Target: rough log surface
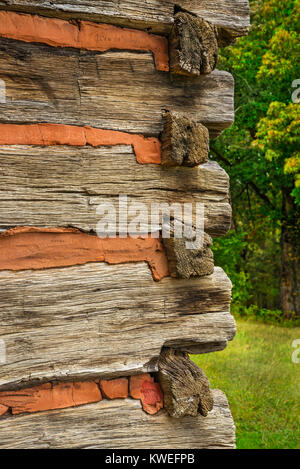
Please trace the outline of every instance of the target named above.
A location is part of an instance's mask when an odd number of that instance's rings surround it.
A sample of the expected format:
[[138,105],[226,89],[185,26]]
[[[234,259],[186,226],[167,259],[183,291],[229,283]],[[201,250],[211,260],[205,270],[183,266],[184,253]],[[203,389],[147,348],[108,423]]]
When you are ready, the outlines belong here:
[[175,23],[171,33],[169,42],[170,56],[170,65],[172,73],[190,76],[199,76],[203,74],[210,74],[216,68],[218,57],[218,44],[217,39],[218,33],[216,27],[202,19],[186,13],[180,12],[175,17]]
[[203,448],[212,449],[233,449],[235,445],[235,428],[226,397],[220,390],[213,390],[214,407],[207,417],[185,417],[179,420],[171,419],[163,409],[155,416],[148,415],[143,412],[139,401],[129,399],[108,401],[104,400],[98,403],[79,407],[35,414],[10,417],[0,419],[0,449],[6,449],[71,448],[138,449],[142,448],[151,449],[199,449]]
[[192,119],[208,127],[211,136],[215,136],[232,124],[234,118],[233,97],[234,85],[232,76],[226,72],[216,70],[208,76],[202,76],[198,78],[175,76],[171,79],[168,73],[156,71],[152,54],[147,52],[114,51],[101,53],[83,50],[51,47],[46,45],[25,43],[8,39],[0,38],[0,61],[1,77],[6,83],[6,104],[0,104],[0,121],[14,123],[51,123],[90,126],[102,129],[114,130],[154,137],[158,137],[163,129],[162,111],[166,110],[184,112]]
[[249,5],[248,0],[200,0],[153,0],[142,1],[136,0],[124,0],[116,2],[111,0],[70,0],[66,2],[62,0],[51,1],[45,0],[0,0],[0,8],[26,12],[42,13],[64,18],[79,18],[102,22],[108,22],[121,25],[150,30],[157,33],[169,33],[173,23],[175,6],[187,11],[216,25],[223,32],[228,43],[233,38],[247,34],[250,23]]
[[204,218],[206,231],[212,236],[222,236],[228,231],[231,221],[231,209],[228,201],[229,181],[226,173],[216,162],[209,162],[196,168],[165,168],[160,165],[139,165],[130,146],[100,147],[102,148],[58,146],[56,147],[0,146],[0,229],[5,229],[16,226],[27,226],[48,227],[71,226],[85,231],[96,230],[97,223],[104,215],[97,215],[96,208],[101,202],[112,203],[119,214],[119,194],[127,194],[129,207],[132,202],[141,202],[145,204],[150,215],[151,203],[197,202],[205,204]]
[[161,159],[163,166],[182,166],[193,167],[207,162],[209,151],[209,133],[207,128],[201,124],[191,120],[185,115],[181,113],[171,112],[166,112],[164,115],[164,128],[161,139],[162,145],[161,151],[162,151]]
[[0,337],[5,341],[7,362],[0,367],[0,390],[39,384],[55,379],[63,380],[119,377],[141,372],[157,371],[157,360],[163,346],[202,352],[225,348],[228,340],[232,340],[235,334],[235,322],[230,314],[231,282],[221,268],[216,268],[213,275],[199,279],[181,280],[166,278],[157,283],[153,282],[150,270],[145,263],[110,266],[101,263],[39,271],[0,272]]
[[159,366],[158,378],[164,394],[164,407],[171,417],[180,418],[187,416],[197,416],[198,413],[206,417],[213,408],[213,397],[209,381],[201,368],[191,361],[188,354],[186,353],[167,348],[162,351],[159,359],[158,368]]
[[214,259],[212,249],[211,251],[212,239],[204,232],[203,243],[201,247],[193,249],[187,249],[186,244],[187,239],[185,237],[181,238],[175,238],[172,234],[172,238],[164,238],[163,242],[168,260],[169,272],[172,277],[184,278],[187,279],[191,277],[200,277],[212,274],[214,270]]

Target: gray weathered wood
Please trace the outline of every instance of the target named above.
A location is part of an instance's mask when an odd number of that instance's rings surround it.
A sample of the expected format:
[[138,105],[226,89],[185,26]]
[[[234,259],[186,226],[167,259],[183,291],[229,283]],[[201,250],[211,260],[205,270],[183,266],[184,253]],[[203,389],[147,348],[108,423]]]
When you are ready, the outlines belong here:
[[199,413],[206,417],[213,408],[213,397],[209,382],[203,370],[191,361],[188,354],[169,348],[163,349],[159,359],[158,366],[159,370],[158,377],[160,385],[163,391],[164,399],[164,407],[170,416],[176,418],[181,418],[188,415],[195,416]]
[[179,420],[171,419],[163,409],[156,416],[150,416],[142,411],[140,401],[130,399],[109,401],[105,400],[98,403],[79,407],[27,415],[0,417],[0,449],[7,449],[61,449],[71,448],[132,449],[166,449],[170,448],[179,449],[235,449],[235,428],[226,397],[221,391],[213,389],[214,407],[207,417],[185,417]]
[[162,110],[185,112],[193,119],[207,126],[211,136],[215,136],[232,124],[234,118],[233,99],[234,86],[232,77],[229,73],[215,70],[211,75],[197,78],[176,76],[171,81],[169,73],[157,71],[154,65],[152,53],[122,52],[116,51],[104,53],[90,52],[82,50],[57,48],[44,45],[24,43],[2,38],[0,42],[0,62],[1,78],[6,82],[6,104],[0,104],[0,122],[24,123],[43,122],[83,125],[112,130],[124,131],[158,137],[163,128]]
[[47,14],[52,16],[64,18],[80,18],[100,22],[104,22],[150,30],[157,33],[169,33],[174,20],[174,7],[178,6],[184,10],[194,14],[216,25],[220,31],[226,35],[227,43],[232,38],[247,34],[250,22],[248,0],[163,0],[149,0],[145,1],[131,0],[114,1],[110,0],[70,0],[66,2],[62,0],[51,1],[45,0],[0,0],[0,8],[8,10]]
[[[198,241],[199,245],[197,247],[196,236],[189,238],[184,236],[180,238],[176,238],[174,235],[174,229],[173,229],[171,238],[163,238],[163,243],[166,250],[166,254],[168,259],[169,271],[172,277],[184,278],[189,279],[187,278],[198,276],[200,277],[212,274],[214,270],[214,257],[211,249],[212,239],[205,233],[201,233],[201,237]],[[193,241],[195,245],[194,249],[187,247],[186,243]],[[173,221],[171,224],[174,227]]]
[[225,347],[228,340],[232,340],[235,333],[235,322],[229,312],[231,295],[231,282],[221,268],[216,268],[213,275],[201,279],[181,280],[167,278],[154,283],[149,267],[144,263],[110,266],[102,263],[52,269],[40,271],[0,272],[0,338],[4,340],[7,354],[7,364],[0,366],[0,389],[11,389],[15,386],[45,382],[55,379],[64,380],[127,375],[145,371],[157,371],[157,362],[162,346],[198,351],[212,351]]
[[218,35],[217,28],[213,25],[200,18],[194,16],[184,12],[176,13],[175,22],[169,39],[170,61],[171,72],[177,74],[181,74],[189,76],[199,76],[203,74],[210,74],[216,68],[218,57],[218,44],[217,39]]
[[[227,173],[216,163],[211,161],[196,168],[165,168],[160,165],[142,165],[137,163],[132,148],[128,146],[102,147],[98,148],[61,146],[47,147],[21,146],[0,146],[0,229],[17,226],[35,226],[42,227],[73,226],[86,231],[95,230],[98,222],[103,216],[96,213],[97,206],[102,202],[111,203],[119,214],[119,194],[128,195],[128,207],[133,202],[142,202],[147,206],[149,217],[144,218],[150,225],[150,211],[152,203],[193,203],[204,203],[205,207],[204,215],[205,229],[211,236],[222,236],[228,231],[231,221],[231,210],[228,200],[229,183]],[[133,214],[128,220],[134,219]]]
[[191,120],[189,117],[181,113],[173,112],[167,112],[163,114],[164,122],[164,129],[161,137],[162,149],[162,164],[165,166],[181,166],[193,167],[207,162],[209,153],[209,134],[208,129],[201,124]]

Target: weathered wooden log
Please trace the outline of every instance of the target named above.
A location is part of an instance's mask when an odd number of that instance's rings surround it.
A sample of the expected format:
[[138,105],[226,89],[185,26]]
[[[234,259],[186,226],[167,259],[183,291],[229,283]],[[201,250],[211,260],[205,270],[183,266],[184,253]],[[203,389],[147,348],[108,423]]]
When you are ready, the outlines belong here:
[[193,167],[208,162],[209,146],[209,133],[207,128],[201,124],[193,121],[183,114],[174,112],[166,112],[164,115],[164,128],[161,139],[162,145],[162,164],[165,166],[184,166]]
[[[89,232],[96,231],[97,224],[104,216],[96,211],[100,203],[112,204],[111,218],[113,222],[115,211],[120,232],[124,231],[128,223],[122,221],[119,213],[125,213],[132,203],[144,203],[148,212],[142,212],[139,230],[147,233],[150,225],[151,205],[155,203],[204,203],[204,229],[212,236],[220,236],[226,234],[231,224],[231,210],[228,200],[229,184],[228,177],[224,170],[214,162],[209,162],[196,168],[165,168],[158,164],[137,165],[135,156],[129,146],[102,147],[98,148],[84,147],[73,147],[60,145],[55,147],[27,146],[0,146],[0,228],[5,229],[17,226],[55,227],[70,226]],[[126,207],[119,205],[119,194],[128,195]],[[128,215],[128,222],[132,221],[137,214]]]
[[201,18],[195,17],[187,13],[181,12],[175,15],[175,22],[170,37],[169,44],[171,73],[193,76],[199,76],[202,74],[210,74],[216,68],[218,56],[217,28]]
[[[211,251],[212,239],[205,232],[202,239],[198,240],[199,246],[197,246],[193,249],[187,247],[186,241],[193,242],[193,240],[186,238],[188,237],[176,238],[174,236],[174,229],[170,238],[164,238],[163,242],[168,260],[168,264],[170,275],[173,277],[183,278],[187,279],[191,277],[201,277],[212,274],[214,270],[214,260],[212,250]],[[194,245],[197,244],[194,238]]]
[[159,382],[162,388],[164,396],[164,407],[171,417],[180,418],[187,416],[197,416],[198,413],[206,417],[213,408],[213,395],[211,391],[209,381],[201,368],[191,361],[187,353],[182,352],[167,348],[163,350],[160,356],[158,364],[159,371],[158,376]]
[[153,32],[166,34],[170,32],[174,21],[174,12],[179,8],[206,20],[217,26],[224,36],[228,43],[234,38],[246,35],[250,24],[248,0],[201,0],[201,3],[197,0],[150,0],[143,2],[136,0],[127,0],[120,2],[85,0],[71,0],[67,2],[60,0],[53,2],[46,0],[0,0],[0,9],[46,14],[61,18],[72,19],[70,18],[85,19],[100,22],[104,22],[148,30]]
[[158,138],[163,129],[162,110],[185,112],[192,119],[203,124],[209,129],[211,138],[215,136],[232,124],[234,116],[233,99],[233,78],[229,73],[216,70],[208,76],[195,77],[174,76],[171,81],[169,74],[157,71],[154,65],[152,53],[147,52],[141,53],[125,51],[112,51],[104,53],[68,48],[61,48],[21,42],[10,39],[0,38],[0,61],[1,77],[6,83],[6,103],[0,103],[0,117],[2,122],[21,123],[53,123],[95,127],[101,129],[120,131]]
[[40,384],[53,380],[64,380],[120,377],[136,373],[158,371],[157,362],[162,346],[198,353],[223,349],[235,334],[235,322],[230,314],[231,284],[223,270],[216,267],[214,274],[200,279],[180,280],[167,278],[155,283],[147,264],[143,263],[111,266],[101,263],[94,263],[80,266],[50,269],[39,271],[0,272],[0,338],[4,340],[6,349],[6,364],[0,366],[0,388],[11,390],[19,386]]
[[[234,448],[234,427],[226,399],[220,391],[211,391],[205,374],[188,359],[188,353],[205,353],[224,349],[235,333],[235,322],[230,313],[231,283],[221,268],[214,268],[210,236],[224,236],[231,223],[228,175],[215,163],[208,161],[209,137],[216,137],[233,122],[233,80],[230,74],[216,70],[218,47],[228,44],[247,31],[249,19],[248,0],[194,0],[138,1],[72,0],[68,3],[30,0],[0,0],[0,66],[5,94],[0,103],[0,265],[0,448],[196,448]],[[204,241],[201,245],[192,231],[180,238],[161,239],[168,218],[173,232],[184,204],[204,205]],[[108,209],[111,218],[105,220],[112,232],[113,239],[99,239],[99,222]],[[154,204],[161,205],[159,219],[151,220]],[[165,410],[162,390],[153,373],[158,373],[165,395]],[[168,434],[167,442],[160,437],[163,432]],[[172,74],[168,74],[169,68],[168,44]],[[192,217],[190,228],[199,220]],[[128,422],[135,429],[129,433]],[[181,420],[170,419],[168,414]]]
[[[235,445],[235,431],[233,421],[225,395],[220,390],[213,390],[214,407],[206,418],[198,414],[197,417],[184,417],[178,421],[171,419],[163,409],[155,416],[144,414],[139,401],[130,399],[113,400],[113,401],[104,400],[100,402],[79,407],[40,413],[32,415],[9,416],[0,418],[0,449],[7,449],[69,448],[134,449],[166,449],[171,447],[175,449],[218,449],[233,449]],[[166,434],[168,438],[161,438]]]

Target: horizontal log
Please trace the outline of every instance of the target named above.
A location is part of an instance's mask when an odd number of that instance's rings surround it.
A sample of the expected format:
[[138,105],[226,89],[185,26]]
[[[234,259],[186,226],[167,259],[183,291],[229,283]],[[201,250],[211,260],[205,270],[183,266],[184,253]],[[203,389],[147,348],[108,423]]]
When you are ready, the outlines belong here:
[[144,263],[110,266],[100,263],[79,266],[49,269],[40,271],[0,272],[0,338],[4,340],[6,351],[6,364],[0,366],[0,390],[9,390],[27,385],[35,385],[54,380],[64,381],[125,376],[136,373],[158,371],[157,362],[162,346],[202,352],[223,348],[235,336],[235,322],[230,314],[231,282],[221,268],[215,268],[214,274],[200,279],[183,280],[166,278],[154,283],[149,267]]
[[[120,223],[119,213],[126,213],[126,208],[119,209],[119,194],[128,195],[128,208],[132,202],[145,204],[149,217],[146,212],[141,218],[141,229],[148,232],[149,226],[144,226],[144,222],[150,223],[151,203],[204,203],[204,230],[212,236],[222,236],[228,231],[231,221],[231,209],[228,202],[229,182],[226,172],[216,163],[211,161],[196,168],[177,167],[173,168],[165,168],[160,165],[139,165],[130,146],[102,147],[98,148],[59,146],[55,147],[23,146],[0,146],[0,228],[5,229],[17,226],[58,227],[62,226],[79,228],[85,231],[96,231],[97,223],[104,217],[95,213],[99,203],[111,203],[116,211],[117,217]],[[136,215],[128,216],[128,221],[132,220]]]
[[198,242],[194,249],[188,249],[186,242],[195,244],[195,240],[187,239],[174,239],[174,231],[169,239],[157,239],[150,235],[146,236],[120,238],[120,236],[102,239],[97,236],[72,228],[49,228],[21,227],[5,231],[0,236],[0,270],[39,270],[47,268],[81,265],[91,262],[105,262],[112,264],[146,261],[150,267],[154,279],[158,281],[167,276],[182,278],[199,277],[212,274],[214,270],[213,254],[210,248],[212,241],[208,235],[200,236]]
[[[8,38],[31,43],[42,43],[57,47],[69,47],[104,52],[110,50],[122,50],[149,51],[153,52],[156,69],[162,71],[169,71],[169,65],[168,42],[166,38],[135,29],[122,28],[106,24],[100,24],[83,21],[72,23],[65,20],[18,13],[6,11],[0,11],[0,37]],[[171,69],[172,73],[192,75],[209,74],[216,68],[218,53],[217,28],[204,20],[186,13],[178,13],[175,18],[175,22],[170,39],[170,47]]]
[[201,0],[201,3],[197,0],[147,0],[147,2],[141,2],[137,0],[125,0],[121,2],[114,2],[106,0],[71,0],[67,2],[60,0],[50,2],[46,0],[0,0],[0,8],[26,12],[46,14],[63,18],[79,18],[102,22],[108,22],[121,25],[150,30],[157,33],[169,33],[174,20],[174,10],[178,7],[210,22],[217,26],[222,32],[226,33],[227,39],[237,37],[246,34],[250,24],[248,0]]
[[[104,400],[98,403],[86,405],[79,407],[40,413],[33,415],[8,416],[0,419],[0,449],[36,449],[40,448],[49,449],[83,448],[120,449],[166,449],[170,448],[179,449],[217,449],[233,449],[235,445],[235,428],[226,397],[220,390],[213,390],[214,408],[207,416],[185,417],[177,421],[172,420],[163,409],[153,417],[142,412],[140,401],[129,399],[108,401]],[[161,436],[167,434],[167,439]]]
[[163,129],[162,111],[167,110],[187,113],[190,118],[205,125],[213,137],[232,124],[234,118],[233,97],[234,85],[232,76],[226,72],[216,70],[210,75],[197,78],[178,76],[171,78],[169,74],[157,71],[154,65],[152,54],[148,52],[112,51],[103,53],[69,48],[60,48],[39,44],[26,43],[0,37],[0,60],[1,78],[6,84],[6,103],[0,103],[0,121],[10,123],[50,123],[97,127],[95,128],[140,134],[146,137],[158,137]]

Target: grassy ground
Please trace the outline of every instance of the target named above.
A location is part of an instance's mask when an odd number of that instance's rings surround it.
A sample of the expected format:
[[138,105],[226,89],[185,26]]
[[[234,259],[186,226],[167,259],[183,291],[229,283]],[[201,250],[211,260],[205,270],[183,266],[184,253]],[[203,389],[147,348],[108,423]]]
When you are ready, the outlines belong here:
[[237,320],[238,332],[233,342],[228,345],[227,349],[221,352],[211,354],[194,356],[193,360],[205,371],[213,388],[217,387],[225,392],[228,398],[236,426],[237,434],[237,448],[242,449],[291,449],[300,448],[300,364],[293,364],[291,357],[294,350],[291,345],[293,341],[300,338],[300,327],[294,329]]

